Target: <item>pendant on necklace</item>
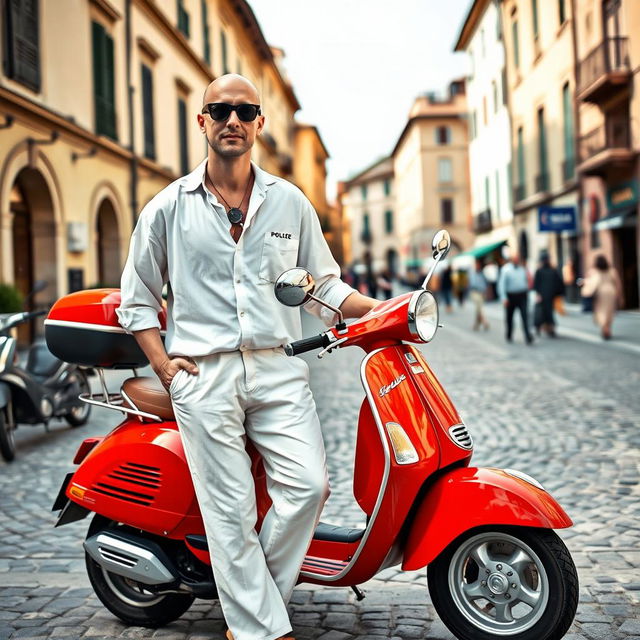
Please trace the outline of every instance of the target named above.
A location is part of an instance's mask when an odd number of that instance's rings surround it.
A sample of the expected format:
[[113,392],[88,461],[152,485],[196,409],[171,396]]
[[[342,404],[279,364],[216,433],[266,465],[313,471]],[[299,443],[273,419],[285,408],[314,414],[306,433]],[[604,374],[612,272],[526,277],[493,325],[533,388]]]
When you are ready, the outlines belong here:
[[236,207],[231,207],[227,213],[228,218],[231,224],[238,224],[242,221],[243,215],[242,210]]

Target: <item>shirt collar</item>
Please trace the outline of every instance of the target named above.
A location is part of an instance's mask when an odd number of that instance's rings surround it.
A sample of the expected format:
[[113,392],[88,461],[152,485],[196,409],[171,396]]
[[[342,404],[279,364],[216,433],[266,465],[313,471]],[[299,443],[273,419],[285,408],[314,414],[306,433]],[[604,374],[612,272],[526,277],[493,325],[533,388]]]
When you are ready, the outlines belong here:
[[[181,183],[186,191],[195,191],[199,186],[203,186],[204,182],[205,172],[207,164],[207,158],[205,158],[192,172],[181,178]],[[268,187],[276,182],[277,178],[260,168],[253,162],[251,162],[254,172],[255,180],[255,184],[261,191],[266,192]]]

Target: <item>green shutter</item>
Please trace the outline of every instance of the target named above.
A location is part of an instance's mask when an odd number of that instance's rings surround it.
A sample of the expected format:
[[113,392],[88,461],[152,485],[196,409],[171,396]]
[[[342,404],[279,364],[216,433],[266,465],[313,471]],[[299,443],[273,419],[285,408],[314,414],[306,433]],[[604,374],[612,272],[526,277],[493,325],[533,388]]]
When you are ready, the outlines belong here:
[[564,153],[566,162],[565,179],[573,175],[575,170],[574,145],[573,108],[569,85],[567,82],[563,88],[563,111],[564,141]]
[[116,140],[115,113],[114,57],[114,47],[113,40],[106,32],[103,26],[96,22],[92,22],[93,73],[95,112],[95,125],[96,133],[106,135]]
[[142,92],[144,140],[144,155],[149,158],[155,159],[155,140],[154,123],[153,100],[153,81],[152,72],[150,68],[143,64],[141,65],[142,83]]
[[229,73],[227,54],[227,45],[226,36],[223,30],[220,32],[221,38],[221,57],[223,75]]
[[203,52],[204,60],[208,63],[206,64],[211,64],[211,54],[209,34],[208,17],[208,13],[207,0],[201,0],[201,10],[203,33]]
[[115,95],[114,44],[113,39],[105,32],[105,87],[106,91],[105,95],[106,101],[106,124],[107,128],[106,135],[115,140],[117,138],[116,131]]
[[544,176],[548,171],[547,153],[546,132],[544,117],[544,109],[538,109],[538,122],[539,144],[539,170],[541,175]]
[[517,69],[520,64],[519,49],[518,26],[517,20],[514,20],[512,24],[513,53],[514,59],[514,64]]
[[519,181],[517,186],[524,187],[525,183],[525,164],[524,151],[523,132],[523,128],[519,127],[517,135],[518,145],[517,154],[518,152],[518,179]]
[[39,26],[39,11],[38,0],[8,0],[5,9],[6,26],[3,34],[6,39],[5,50],[6,54],[5,67],[8,76],[37,92],[40,90]]
[[186,104],[183,99],[178,99],[178,117],[179,139],[180,161],[180,170],[183,175],[189,173],[188,147],[187,132],[187,111]]
[[385,226],[386,232],[390,234],[391,233],[393,232],[393,213],[390,209],[385,212]]

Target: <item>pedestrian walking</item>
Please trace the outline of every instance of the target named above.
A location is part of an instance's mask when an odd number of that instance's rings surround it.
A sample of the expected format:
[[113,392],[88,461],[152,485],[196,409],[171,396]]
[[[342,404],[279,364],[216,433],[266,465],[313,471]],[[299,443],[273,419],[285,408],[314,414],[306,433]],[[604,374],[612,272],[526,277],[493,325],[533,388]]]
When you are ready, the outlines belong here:
[[453,286],[452,269],[450,265],[447,265],[442,272],[442,275],[440,283],[440,291],[445,303],[445,308],[447,312],[452,312],[452,294]]
[[528,292],[530,288],[529,275],[526,267],[521,264],[518,254],[514,253],[509,261],[501,269],[498,281],[498,295],[505,308],[506,338],[507,342],[512,342],[513,318],[516,308],[520,312],[526,344],[531,345],[533,341],[529,328],[528,319]]
[[467,271],[461,268],[456,271],[454,282],[454,288],[456,297],[458,301],[460,307],[463,307],[466,297],[468,291],[469,281]]
[[558,270],[551,265],[550,259],[548,254],[545,252],[541,255],[540,266],[536,271],[534,277],[534,289],[536,293],[536,304],[534,312],[534,323],[537,335],[539,335],[543,329],[549,337],[556,337],[555,326],[556,324],[554,314],[554,302],[557,297],[564,295],[564,286],[562,278]]
[[377,281],[377,285],[378,289],[382,291],[385,300],[391,299],[392,295],[392,277],[388,269],[384,269],[378,276]]
[[[339,279],[339,268],[331,256],[314,209],[299,189],[250,162],[251,148],[265,125],[256,88],[243,76],[228,74],[217,79],[207,87],[197,122],[208,143],[207,157],[194,171],[166,187],[144,207],[134,231],[122,279],[122,301],[118,313],[121,325],[134,335],[171,398],[205,526],[220,603],[230,630],[226,635],[237,640],[273,640],[291,635],[287,605],[329,489],[324,446],[315,407],[308,385],[308,367],[302,359],[285,356],[283,345],[301,337],[299,311],[278,304],[272,286],[279,273],[298,264],[309,268],[316,278],[315,294],[352,318],[368,312],[377,302],[358,293]],[[272,504],[257,534],[255,491],[245,439],[251,439],[263,458]],[[167,333],[164,346],[160,336],[158,319],[163,283],[168,283]],[[305,307],[331,325],[334,314],[312,302]]]
[[471,273],[469,280],[470,298],[474,305],[475,315],[473,330],[476,331],[482,326],[485,330],[489,330],[489,325],[484,315],[484,303],[487,290],[487,281],[484,275],[481,260],[476,259],[475,264],[475,268]]
[[600,329],[602,338],[607,340],[612,337],[611,328],[616,309],[621,302],[621,283],[617,271],[609,263],[604,255],[599,255],[595,257],[594,265],[589,271],[582,285],[582,296],[593,299],[593,307],[594,321]]

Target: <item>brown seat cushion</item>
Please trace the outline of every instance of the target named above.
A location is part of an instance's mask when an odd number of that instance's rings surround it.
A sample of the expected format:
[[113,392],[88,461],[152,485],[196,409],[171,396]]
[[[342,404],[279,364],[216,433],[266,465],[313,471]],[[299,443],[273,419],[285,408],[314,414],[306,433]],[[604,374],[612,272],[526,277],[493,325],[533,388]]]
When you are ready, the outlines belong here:
[[133,404],[135,409],[155,415],[165,420],[175,420],[171,399],[169,394],[162,385],[158,378],[154,377],[136,377],[128,378],[122,385],[122,391],[126,396],[124,400],[128,397]]

